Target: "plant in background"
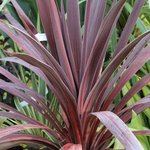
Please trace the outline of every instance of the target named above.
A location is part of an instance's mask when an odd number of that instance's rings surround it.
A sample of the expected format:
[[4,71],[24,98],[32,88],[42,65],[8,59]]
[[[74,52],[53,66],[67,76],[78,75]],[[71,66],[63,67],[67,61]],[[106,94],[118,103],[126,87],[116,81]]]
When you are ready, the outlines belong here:
[[[49,48],[47,48],[36,38],[37,30],[15,0],[10,0],[15,8],[24,26],[17,22],[12,16],[7,13],[5,15],[9,23],[4,22],[4,20],[0,20],[0,29],[16,42],[21,52],[7,54],[11,57],[2,58],[1,61],[8,61],[17,63],[29,69],[40,77],[46,83],[48,88],[53,92],[56,97],[59,104],[59,110],[53,109],[53,103],[49,104],[48,100],[42,95],[31,89],[21,81],[2,67],[0,67],[0,73],[9,79],[12,83],[0,79],[0,88],[18,97],[15,101],[17,110],[3,103],[0,103],[0,115],[4,118],[10,118],[11,126],[0,129],[0,140],[1,148],[4,149],[23,143],[43,145],[50,149],[60,149],[65,150],[72,149],[95,150],[111,148],[110,142],[115,136],[123,145],[128,150],[139,150],[143,149],[141,145],[134,135],[145,134],[149,135],[149,130],[143,130],[131,132],[125,124],[132,118],[132,110],[136,114],[138,114],[150,106],[150,97],[148,96],[133,104],[127,107],[127,102],[146,85],[150,82],[150,75],[147,74],[133,85],[130,89],[119,101],[117,105],[114,105],[114,101],[117,96],[125,85],[132,77],[150,58],[150,47],[148,44],[150,37],[150,32],[146,32],[128,44],[129,35],[131,34],[144,2],[140,0],[136,1],[130,16],[120,36],[112,58],[108,65],[104,66],[107,50],[109,46],[111,37],[126,0],[113,1],[112,5],[107,14],[105,14],[106,0],[97,1],[93,0],[86,1],[85,17],[83,27],[83,35],[81,31],[78,0],[67,0],[65,8],[62,0],[60,9],[57,1],[51,0],[43,1],[37,0],[37,3],[43,27],[47,37]],[[21,107],[20,101],[26,102],[27,106]],[[38,134],[33,134],[38,127],[40,129]]]

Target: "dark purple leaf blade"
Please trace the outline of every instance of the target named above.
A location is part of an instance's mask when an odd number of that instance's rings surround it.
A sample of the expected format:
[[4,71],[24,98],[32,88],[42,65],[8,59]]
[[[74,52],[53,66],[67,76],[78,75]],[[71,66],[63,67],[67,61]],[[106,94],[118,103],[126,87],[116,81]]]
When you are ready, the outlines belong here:
[[148,96],[143,98],[137,102],[130,106],[121,110],[118,114],[122,119],[124,122],[130,121],[128,120],[131,119],[132,115],[132,109],[135,113],[139,114],[140,113],[147,108],[149,108],[150,106],[150,97],[148,94]]
[[0,129],[0,134],[1,132],[0,137],[0,139],[4,138],[6,136],[10,135],[14,133],[16,133],[23,130],[29,129],[33,128],[32,129],[36,128],[45,129],[49,129],[49,127],[37,125],[31,124],[25,124],[21,125],[14,125],[9,127],[3,128]]
[[138,17],[140,13],[140,11],[142,7],[143,6],[145,1],[143,0],[144,1],[140,0],[137,0],[134,5],[132,12],[130,15],[130,16],[125,26],[120,38],[119,37],[119,41],[115,52],[115,55],[120,51],[123,49],[126,44],[131,33],[134,27]]
[[29,54],[34,56],[40,60],[43,60],[42,56],[38,51],[32,44],[31,46],[31,42],[24,37],[23,37],[18,34],[13,30],[9,27],[12,27],[12,25],[4,23],[4,21],[2,20],[0,20],[0,29],[3,31],[17,43],[20,48],[24,49],[25,52]]
[[[118,16],[119,18],[118,14],[120,14],[122,9],[125,2],[125,0],[120,0],[113,8],[108,15],[106,20],[103,24],[102,28],[100,28],[99,32],[92,48],[92,50],[89,57],[84,74],[82,79],[80,88],[79,92],[78,103],[78,109],[81,114],[82,114],[84,105],[84,101],[86,100],[87,96],[91,89],[94,83],[93,80],[95,77],[93,79],[93,75],[95,75],[95,72],[97,68],[100,64],[98,64],[99,62],[103,60],[103,58],[101,59],[102,54],[103,56],[101,49],[102,51],[105,46],[106,42],[108,42],[108,37],[110,36],[110,32],[113,28],[112,24],[114,24],[117,20]],[[97,76],[99,74],[98,72]]]
[[0,116],[8,117],[16,119],[23,120],[26,122],[31,123],[29,124],[34,124],[41,125],[39,122],[25,115],[13,108],[1,102],[0,101],[0,106],[1,108],[6,110],[10,112],[6,112],[0,111]]
[[11,81],[15,83],[17,85],[23,88],[28,87],[15,76],[5,69],[1,67],[0,68],[0,74],[1,74]]
[[[51,51],[52,54],[55,59],[59,62],[59,60],[58,56],[57,49],[54,37],[54,33],[52,27],[51,19],[50,14],[50,10],[47,3],[49,2],[47,1],[43,1],[37,0],[37,4],[38,6],[39,12],[42,22],[47,38]],[[46,14],[48,15],[45,15]]]
[[[89,94],[87,99],[84,105],[84,111],[83,109],[84,115],[83,114],[82,118],[84,121],[83,125],[86,133],[87,128],[86,121],[87,116],[89,112],[90,112],[93,107],[94,104],[95,108],[95,111],[99,111],[100,109],[100,107],[103,101],[99,101],[102,99],[102,95],[107,88],[107,84],[109,80],[110,79],[112,74],[115,70],[126,57],[131,50],[132,52],[132,50],[136,44],[139,45],[144,43],[148,40],[150,36],[149,33],[147,33],[139,37],[134,41],[124,48],[124,50],[117,55],[106,69],[103,73],[101,77],[98,80],[94,87]],[[90,132],[95,132],[93,127],[93,131]],[[96,122],[97,126],[99,125]],[[96,102],[97,100],[97,104]],[[93,133],[92,134],[93,136]]]
[[0,140],[0,143],[2,150],[7,150],[5,149],[11,148],[18,145],[23,143],[28,144],[32,144],[36,145],[35,144],[39,146],[39,145],[43,145],[48,147],[49,149],[47,150],[59,150],[59,146],[49,140],[45,139],[35,135],[21,134],[11,134],[13,135],[6,136],[4,139]]
[[[44,125],[37,121],[21,113],[17,111],[13,111],[13,113],[11,112],[6,112],[0,111],[0,116],[11,118],[15,119],[22,120],[28,123],[41,126],[45,126]],[[48,133],[52,135],[54,138],[59,140],[60,139],[64,139],[62,138],[58,135],[56,131],[55,131],[50,128],[46,128],[45,130],[49,132]],[[12,110],[10,107],[10,109],[6,106],[0,103],[0,106],[5,109],[5,108],[11,111]]]
[[[33,106],[34,109],[38,111],[37,112],[41,113],[45,119],[47,119],[56,130],[60,133],[61,133],[61,135],[65,137],[65,135],[63,135],[62,127],[60,123],[57,119],[56,117],[50,109],[46,105],[36,93],[31,90],[26,89],[26,87],[21,88],[15,85],[16,84],[9,83],[2,81],[0,81],[0,88],[20,98],[32,106]],[[36,102],[32,99],[33,97],[36,101]],[[42,105],[42,107],[37,104],[40,103],[38,104]],[[38,103],[36,103],[37,101]]]
[[[90,84],[89,83],[90,87],[89,88],[91,89],[100,75],[101,75],[103,66],[104,60],[108,46],[109,41],[112,34],[113,29],[115,25],[116,24],[122,10],[124,5],[124,0],[121,1],[121,0],[112,7],[106,16],[103,20],[102,25],[101,25],[95,40],[90,54],[89,59],[88,58],[89,63],[89,65],[87,61],[87,66],[85,66],[89,69],[90,67],[90,74],[92,73]],[[94,66],[96,67],[91,67]]]
[[[42,107],[29,96],[27,94],[20,90],[18,90],[19,88],[19,86],[17,90],[17,86],[15,84],[4,82],[6,81],[1,81],[0,79],[0,88],[16,96],[25,101],[29,104],[35,108],[35,110],[36,110],[40,113],[46,118],[49,120],[48,118],[49,118],[48,114],[46,113],[44,108]],[[38,102],[38,99],[37,100]]]
[[[132,111],[133,111],[138,114],[142,112],[144,110],[150,107],[150,96],[146,96],[148,97],[143,98],[137,102],[130,106],[125,108],[118,113],[117,115],[126,123],[131,119],[132,115]],[[111,138],[111,134],[108,132],[104,135],[106,136],[102,138],[106,140],[103,141],[110,139]],[[139,134],[140,134],[140,130],[139,133],[138,132],[138,131],[137,130],[137,134]],[[149,134],[149,131],[147,131],[147,134]],[[144,135],[144,130],[143,133]]]
[[126,149],[127,150],[143,150],[143,149],[139,142],[134,135],[128,128],[125,124],[118,116],[111,112],[107,111],[102,111],[104,112],[100,112],[92,113],[92,115],[96,116],[109,130],[124,146]]
[[105,92],[105,93],[103,97],[106,97],[110,92],[112,90],[115,83],[121,76],[122,74],[133,61],[137,56],[141,50],[142,49],[143,49],[146,44],[149,40],[150,39],[150,35],[149,34],[145,36],[135,47],[131,52],[130,54],[124,62],[122,66],[120,66],[120,68],[117,73],[112,79],[113,80],[110,80],[108,87],[109,87]]
[[[112,61],[109,65],[104,71],[102,75],[97,81],[95,85],[91,91],[90,92],[88,96],[84,105],[84,110],[82,111],[86,112],[89,112],[96,101],[98,101],[98,100],[106,86],[106,85],[110,79],[112,74],[113,74],[113,73],[117,68],[120,64],[132,50],[136,45],[144,43],[150,38],[150,34],[149,34],[150,32],[148,32],[144,34],[139,37],[134,41],[124,48],[124,50],[117,55]],[[97,106],[99,107],[96,107],[98,109],[102,102],[100,100],[99,103],[95,106]],[[99,109],[94,110],[97,111],[99,111]]]
[[[6,58],[1,58],[0,60],[3,61],[8,61],[12,62],[17,63],[25,67],[26,67],[34,72],[46,82],[49,87],[51,87],[51,85],[45,74],[38,68],[34,66],[33,66],[30,64],[18,58],[14,57],[4,57]],[[22,83],[19,82],[18,84],[18,80],[17,82],[15,77],[15,80],[12,76],[11,78],[9,73],[7,77],[7,78],[14,82],[21,87],[23,86]],[[6,69],[3,73],[3,70],[5,69],[1,68],[0,70],[2,71],[0,73],[4,75],[5,77],[7,74],[7,73]],[[5,72],[6,74],[4,74]]]
[[[9,111],[9,112],[0,111],[0,116],[7,117],[11,118],[16,119],[22,120],[28,123],[37,125],[44,126],[44,125],[37,121],[25,115],[20,112],[19,112],[13,108],[5,104],[0,102],[0,107],[3,109],[5,109]],[[51,135],[58,139],[59,139],[59,137],[56,133],[56,131],[53,131],[53,130],[49,128],[48,131]]]
[[[37,60],[36,60],[35,59],[32,61],[32,58],[26,55],[26,56],[23,57],[31,61],[30,62],[36,62]],[[48,75],[50,73],[50,68],[49,67],[48,68],[45,68],[45,71],[44,71]],[[75,99],[71,95],[71,93],[68,90],[66,91],[67,94],[69,92],[70,94],[69,95],[72,97],[72,99]],[[60,98],[60,100],[62,100],[62,102],[61,103],[63,104],[62,106],[65,104],[63,102],[64,102],[64,98]],[[56,93],[54,92],[58,97],[62,96],[59,93]],[[33,71],[35,71],[33,70],[34,68],[31,67],[31,66],[29,66],[29,69],[32,69]],[[60,81],[56,83],[59,83],[58,85],[58,87],[60,87]],[[44,66],[43,65],[45,64],[42,65],[43,64],[39,65],[41,67],[43,66],[43,69],[44,69]],[[18,59],[17,62],[23,64]],[[62,82],[62,86],[64,86],[64,88],[66,88]],[[36,64],[40,64],[40,62],[36,63]],[[56,88],[56,85],[53,85]],[[60,90],[56,91],[59,92]],[[56,75],[53,76],[56,77]],[[51,85],[53,82],[51,82]],[[75,100],[72,101],[75,102]],[[64,109],[66,110],[67,108]],[[30,58],[28,59],[28,57]],[[11,60],[12,58],[10,58]],[[67,99],[65,98],[65,100]],[[45,82],[48,83],[48,82]],[[49,77],[50,78],[50,76]],[[19,54],[18,54],[19,55]],[[20,56],[21,57],[21,56]],[[26,65],[26,64],[25,64]],[[28,67],[28,66],[27,67]],[[36,69],[36,68],[35,68]],[[35,70],[36,71],[36,70]],[[46,72],[45,71],[46,71]],[[41,74],[42,75],[42,74]],[[41,76],[42,77],[42,76]],[[46,81],[47,81],[47,80]],[[53,88],[52,88],[53,89]],[[62,88],[63,89],[63,88]],[[55,89],[54,89],[55,90]],[[64,90],[65,91],[65,90]],[[67,92],[68,91],[68,92]],[[65,96],[65,95],[64,96]],[[75,104],[75,103],[74,104]]]
[[[60,90],[56,91],[58,93],[55,93],[55,89],[56,87],[54,88],[47,78],[46,76],[45,78],[45,74],[42,73],[44,72],[40,72],[42,71],[38,69],[38,68],[31,65],[26,62],[23,62],[25,61],[18,59],[20,58],[15,58],[11,57],[9,58],[3,58],[2,60],[15,62],[25,66],[33,71],[41,77],[49,86],[54,92],[56,95],[58,99],[59,101],[59,99],[61,100],[60,103],[64,109],[64,110],[68,110],[66,106],[68,105],[64,105],[64,101],[67,100],[70,96],[71,96],[72,97],[71,100],[72,98],[75,99],[74,98],[69,94],[70,95],[68,98],[68,95],[67,98],[61,98],[63,97],[59,94],[60,92]],[[46,75],[47,73],[46,72],[49,72],[49,68],[45,69],[46,73],[45,71]],[[33,59],[28,59],[32,61],[30,62],[36,62],[35,60],[33,61],[31,60]],[[24,57],[27,58],[27,55]],[[42,67],[42,65],[39,66]],[[68,90],[67,94],[68,92],[70,93]],[[65,94],[64,91],[63,94]],[[68,101],[67,104],[69,104]],[[74,101],[75,103],[75,100],[73,100]],[[58,87],[60,87],[59,85]]]
[[79,75],[81,60],[81,53],[82,41],[80,29],[81,28],[80,25],[80,20],[79,11],[78,0],[70,0],[66,1],[67,3],[67,23],[68,31],[70,39],[71,44],[71,48],[74,58],[75,65],[76,69],[76,73],[79,80]]
[[150,136],[150,130],[136,130],[138,131],[133,131],[133,132],[136,136],[139,135],[146,136]]
[[[89,57],[91,50],[95,40],[100,27],[103,21],[104,13],[106,2],[105,0],[100,0],[102,1],[87,1],[86,7],[85,22],[84,37],[83,41],[82,54],[82,64],[81,68],[82,76],[85,68],[85,66]],[[100,14],[102,15],[99,15]]]
[[[12,31],[8,26],[1,21],[0,24],[1,30],[2,30],[8,34],[19,46],[20,47],[27,53],[30,54],[30,55],[35,57],[42,61],[43,61],[43,58],[41,57],[44,57],[44,59],[47,63],[51,65],[51,67],[52,67],[59,72],[60,75],[61,73],[61,79],[62,77],[63,81],[67,82],[67,84],[70,84],[72,83],[69,83],[68,76],[66,76],[64,72],[57,62],[55,60],[47,50],[37,41],[28,35],[28,34],[21,30],[11,25],[10,25],[11,27],[16,29],[21,35],[21,36]],[[70,85],[70,89],[73,89],[74,92],[72,93],[76,93],[75,90],[74,86],[72,86],[75,84],[73,84],[71,85]]]
[[127,93],[121,100],[119,104],[117,104],[119,105],[115,107],[114,112],[117,113],[123,108],[126,104],[134,95],[135,94],[138,92],[146,85],[150,82],[150,74],[149,74],[145,76],[139,81],[134,85],[132,87]]
[[66,46],[66,49],[68,57],[71,67],[73,73],[74,79],[78,88],[79,85],[79,82],[78,75],[76,71],[77,71],[76,69],[75,62],[71,46],[71,42],[70,39],[67,25],[65,15],[64,4],[65,3],[61,2],[61,10],[62,24],[62,28],[64,36],[64,42]]
[[20,54],[14,54],[14,55],[23,60],[35,66],[40,68],[46,75],[49,80],[49,81],[51,85],[51,89],[55,94],[58,99],[58,100],[70,122],[73,127],[71,128],[77,132],[77,136],[79,136],[80,128],[80,124],[78,119],[79,119],[77,110],[76,109],[76,103],[75,98],[69,90],[67,86],[65,86],[65,85],[58,74],[57,75],[56,71],[49,66],[42,62],[28,55]]
[[[58,10],[56,4],[56,2],[52,0],[53,1],[49,0],[48,0],[46,4],[48,5],[49,10],[51,10],[50,13],[51,23],[54,34],[55,32],[54,36],[56,44],[56,46],[58,53],[59,61],[63,69],[66,73],[68,77],[71,84],[74,85],[74,81],[71,69],[67,55],[67,54],[64,43],[63,39],[63,35],[62,35],[60,19]],[[38,0],[38,3],[42,2],[43,3],[42,1]]]
[[[71,96],[67,96],[71,98],[73,103],[72,103],[74,107],[76,105],[75,101],[75,97],[72,94],[68,88],[63,82],[61,79],[60,75],[51,67],[47,65],[47,64],[40,61],[35,58],[32,57],[28,55],[22,54],[16,54],[14,53],[13,55],[36,67],[37,67],[41,70],[42,70],[45,75],[46,75],[50,82],[53,87],[55,87],[52,89],[56,91],[53,92],[58,96],[58,95],[62,95],[63,94],[57,94],[59,93],[62,91],[59,89],[60,90],[56,90],[56,88],[60,88],[63,89],[63,92],[65,92],[65,94],[69,93],[67,94]],[[63,93],[64,97],[65,95]],[[56,93],[57,91],[58,93]]]
[[150,46],[147,46],[147,47],[143,49],[135,59],[130,65],[124,73],[120,79],[118,83],[111,93],[107,99],[105,104],[103,108],[103,110],[104,110],[110,106],[110,105],[113,101],[113,100],[121,90],[122,88],[125,84],[133,75],[135,73],[150,59]]
[[18,14],[24,25],[27,30],[31,35],[32,36],[37,33],[37,30],[36,29],[30,20],[19,5],[16,1],[17,0],[11,0],[12,3]]
[[[26,38],[29,40],[27,41],[30,41],[38,51],[42,57],[43,57],[44,61],[45,62],[58,72],[58,74],[61,74],[61,77],[64,82],[68,85],[74,94],[75,95],[76,95],[76,91],[74,86],[76,85],[72,84],[71,84],[68,78],[68,77],[62,68],[52,56],[41,44],[42,43],[40,43],[31,37],[31,36],[19,29],[14,26],[12,26],[13,28]],[[18,43],[17,40],[16,42]],[[25,50],[24,47],[23,49]],[[34,55],[33,56],[34,58]]]

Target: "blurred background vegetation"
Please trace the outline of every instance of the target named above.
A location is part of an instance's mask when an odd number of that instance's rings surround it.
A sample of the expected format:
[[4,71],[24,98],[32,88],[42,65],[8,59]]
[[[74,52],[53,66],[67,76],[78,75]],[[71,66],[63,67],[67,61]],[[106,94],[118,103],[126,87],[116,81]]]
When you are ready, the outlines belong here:
[[[17,76],[21,80],[44,97],[47,101],[47,103],[50,103],[49,107],[54,106],[53,109],[59,118],[58,109],[58,105],[53,94],[47,87],[43,81],[31,71],[19,65],[17,65],[7,62],[0,62],[0,66],[4,67],[10,72]],[[133,3],[137,0],[127,0],[127,1],[114,31],[110,42],[107,54],[105,61],[105,68],[109,63],[110,59],[113,55],[114,50],[116,47],[117,42],[122,31],[132,10]],[[46,119],[42,118],[41,114],[37,114],[34,109],[26,104],[20,103],[19,99],[9,94],[2,90],[0,90],[0,101],[4,102],[16,108],[25,114],[31,116],[37,120],[41,121],[49,126],[50,126]],[[137,37],[141,34],[149,30],[150,28],[150,0],[145,0],[145,4],[141,11],[140,17],[139,17],[135,27],[130,37],[129,41],[131,41]],[[17,0],[23,10],[37,28],[38,33],[43,33],[43,30],[39,16],[38,10],[36,4],[36,0]],[[133,116],[131,121],[128,126],[133,130],[150,128],[150,109],[146,109],[144,112],[137,116],[133,111]],[[150,61],[144,65],[142,69],[137,72],[133,77],[123,88],[121,93],[117,96],[115,103],[116,105],[119,101],[127,92],[131,87],[133,85],[142,77],[150,72]],[[7,51],[21,51],[17,46],[8,36],[1,32],[0,33],[0,57],[7,56]],[[3,12],[9,12],[17,21],[21,22],[20,18],[12,5],[9,0],[1,0],[0,11],[0,17],[4,19]],[[134,97],[126,105],[130,105],[142,98],[150,94],[150,84],[145,86],[141,91],[134,95]],[[79,0],[81,24],[81,32],[84,28],[84,16],[86,0]],[[144,150],[150,150],[150,137],[143,136],[139,136],[138,138],[144,147]],[[7,125],[16,124],[20,123],[16,120],[12,120],[5,118],[0,117],[0,126],[3,127]],[[31,129],[26,131],[27,132],[43,136],[47,138],[52,138],[45,133],[41,133],[38,129]],[[115,149],[121,148],[121,144],[115,139],[111,142],[113,143]],[[108,0],[107,6],[107,10],[109,10],[113,0]],[[0,78],[4,79],[4,75],[0,75]],[[20,147],[24,147],[25,150],[26,148],[25,144]],[[60,0],[58,1],[59,6],[60,8]],[[42,43],[46,45],[46,41]],[[2,123],[5,122],[5,124]]]

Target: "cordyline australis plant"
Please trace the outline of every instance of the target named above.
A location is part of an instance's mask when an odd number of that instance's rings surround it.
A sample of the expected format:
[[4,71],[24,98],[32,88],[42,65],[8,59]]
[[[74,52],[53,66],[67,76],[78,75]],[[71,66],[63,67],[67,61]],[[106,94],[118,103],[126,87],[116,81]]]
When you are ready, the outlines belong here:
[[[143,134],[149,134],[149,131],[142,131],[131,132],[125,124],[131,119],[132,111],[139,113],[150,106],[150,97],[148,96],[142,99],[129,107],[125,107],[127,103],[134,94],[141,90],[141,88],[150,82],[150,74],[146,75],[134,85],[120,101],[118,105],[113,105],[115,99],[123,87],[150,57],[150,47],[147,43],[150,37],[150,32],[145,33],[127,45],[129,36],[132,31],[145,0],[136,0],[133,10],[122,32],[112,58],[108,66],[104,69],[104,62],[110,39],[126,0],[113,1],[112,5],[108,13],[105,15],[106,0],[87,0],[86,5],[84,25],[84,31],[83,36],[81,33],[78,0],[66,0],[66,13],[64,10],[64,5],[62,0],[60,9],[56,1],[52,0],[37,0],[37,3],[41,19],[50,49],[46,49],[42,44],[35,36],[37,30],[22,10],[15,0],[10,0],[23,23],[24,27],[16,21],[13,17],[8,14],[4,14],[9,22],[9,24],[0,19],[0,29],[13,39],[25,53],[9,53],[10,57],[3,58],[0,60],[15,62],[28,68],[42,78],[55,95],[60,105],[61,119],[59,120],[40,95],[28,87],[17,78],[6,70],[1,67],[0,73],[7,77],[12,83],[0,80],[0,88],[18,97],[30,105],[45,118],[49,121],[50,127],[34,119],[3,103],[0,103],[1,110],[0,116],[24,121],[24,125],[15,125],[0,129],[0,143],[2,150],[20,143],[42,144],[50,149],[73,150],[98,150],[107,149],[110,142],[115,135],[127,150],[142,150],[142,147],[134,135]],[[30,128],[40,128],[49,134],[54,138],[48,139],[35,135],[19,132]]]

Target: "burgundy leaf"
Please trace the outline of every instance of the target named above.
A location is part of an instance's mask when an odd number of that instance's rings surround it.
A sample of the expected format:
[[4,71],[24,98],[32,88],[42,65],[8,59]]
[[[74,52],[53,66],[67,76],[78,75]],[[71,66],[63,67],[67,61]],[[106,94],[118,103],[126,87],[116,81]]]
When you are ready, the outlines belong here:
[[134,5],[132,12],[130,15],[130,16],[125,26],[120,38],[119,37],[119,41],[115,52],[115,55],[120,51],[123,49],[126,44],[131,33],[133,29],[138,17],[140,13],[140,11],[143,5],[144,5],[144,1],[138,0],[137,0]]
[[145,76],[141,79],[141,80],[134,85],[132,87],[122,99],[121,99],[119,104],[117,105],[119,106],[116,106],[114,111],[116,112],[114,113],[118,113],[126,104],[132,97],[146,85],[150,82],[150,74],[149,74]]
[[[69,91],[68,87],[66,87],[58,74],[50,67],[34,58],[31,57],[27,55],[16,54],[16,56],[35,66],[40,68],[47,76],[51,85],[51,88],[53,92],[54,92],[60,103],[63,108],[64,111],[70,122],[74,122],[71,124],[77,133],[81,131],[77,131],[81,128],[79,128],[78,114],[76,108],[76,102],[74,97],[70,91]],[[79,134],[76,135],[79,136]]]
[[105,111],[104,112],[100,112],[92,113],[92,115],[96,116],[110,131],[124,146],[126,149],[127,150],[143,150],[142,146],[140,144],[136,138],[133,134],[128,128],[122,120],[116,115],[111,112]]
[[5,24],[1,19],[0,22],[0,29],[3,31],[15,41],[19,46],[21,48],[25,50],[26,53],[27,51],[27,53],[32,55],[41,60],[43,60],[42,56],[38,51],[32,44],[31,46],[31,42],[24,37],[24,38],[18,34],[13,30],[9,27],[8,28],[8,24]]
[[83,74],[84,69],[83,71],[84,68],[85,70],[85,64],[86,64],[90,54],[92,47],[97,36],[97,34],[99,30],[103,20],[105,8],[106,2],[105,0],[100,0],[102,1],[87,1],[86,7],[85,22],[84,38],[83,42],[84,40],[82,51],[82,58],[83,60],[82,65],[84,65],[80,67],[82,67],[82,76]]
[[12,148],[14,146],[18,146],[18,145],[23,143],[28,144],[32,144],[36,145],[40,146],[38,145],[43,145],[48,147],[48,150],[59,150],[59,146],[49,140],[45,139],[35,135],[21,134],[11,134],[13,135],[6,136],[4,139],[0,140],[0,143],[2,150],[7,150],[5,149]]
[[122,119],[124,122],[130,121],[128,120],[131,119],[132,115],[132,110],[138,114],[140,113],[147,108],[150,107],[150,96],[146,96],[148,97],[143,98],[137,102],[130,106],[126,108],[125,108],[118,113],[118,114]]
[[43,58],[46,62],[47,63],[53,68],[60,74],[61,74],[61,77],[64,82],[68,82],[65,84],[70,84],[67,86],[70,86],[70,90],[71,88],[74,94],[75,96],[76,94],[76,92],[74,86],[70,85],[71,84],[69,80],[68,81],[68,77],[65,73],[63,69],[62,71],[62,68],[51,55],[39,42],[35,40],[27,34],[21,30],[17,28],[14,26],[12,26],[13,28],[17,30],[20,34],[26,37],[38,51]]
[[[50,46],[51,52],[54,58],[59,62],[58,53],[57,54],[57,49],[55,41],[54,34],[52,27],[51,19],[50,14],[50,10],[48,6],[49,1],[42,1],[38,0],[37,3],[39,11],[39,13],[41,17],[42,23],[47,37],[49,45]],[[45,15],[46,14],[48,15]]]
[[143,50],[143,48],[149,40],[150,39],[150,35],[146,35],[135,47],[127,58],[124,62],[122,66],[120,66],[120,68],[116,75],[113,77],[108,86],[109,87],[106,91],[103,97],[106,97],[112,89],[115,83],[120,77],[124,71],[124,70],[128,69],[127,68],[133,61],[137,56],[141,50],[142,48]]
[[17,0],[11,0],[11,1],[17,12],[25,27],[30,34],[31,32],[31,35],[33,35],[37,33],[36,29],[30,20],[19,5],[16,1]]
[[26,32],[25,28],[13,17],[9,14],[10,13],[5,12],[5,16],[9,22],[9,23],[18,28],[24,31],[25,32]]
[[73,53],[75,64],[76,69],[76,73],[78,77],[79,80],[79,74],[81,59],[80,61],[81,57],[81,50],[82,42],[80,28],[80,20],[79,13],[78,0],[68,0],[66,1],[67,3],[67,23],[68,29],[71,45],[71,49]]
[[89,112],[89,111],[93,105],[97,100],[98,102],[96,105],[98,109],[95,110],[98,111],[103,101],[98,101],[99,100],[99,97],[101,97],[101,94],[105,92],[102,91],[104,91],[106,86],[108,82],[111,77],[112,74],[124,59],[128,54],[133,49],[136,44],[140,46],[139,47],[148,40],[150,36],[149,32],[146,33],[139,37],[134,41],[131,43],[126,47],[125,47],[123,51],[121,52],[116,56],[105,70],[102,75],[98,80],[93,88],[89,94],[84,105],[84,110],[82,111],[86,111]]
[[150,130],[136,130],[138,131],[133,131],[133,132],[136,136],[139,135],[146,136],[150,136]]
[[135,73],[143,66],[141,65],[145,65],[143,64],[147,62],[145,61],[148,61],[150,57],[150,46],[148,46],[142,50],[133,62],[127,69],[123,75],[120,79],[118,83],[115,88],[114,88],[112,92],[107,99],[107,100],[103,108],[105,111],[106,107],[108,108],[116,96],[117,96],[118,92],[120,92],[122,88],[125,84],[133,75]]
[[[51,11],[50,12],[51,23],[53,31],[54,32],[55,32],[54,36],[55,40],[58,53],[59,60],[62,67],[66,73],[73,87],[75,87],[72,73],[71,69],[67,55],[63,39],[61,28],[60,20],[59,15],[55,1],[51,0],[48,0],[50,1],[46,1],[48,2],[46,3],[48,7]],[[38,0],[39,5],[40,3],[42,1]]]
[[[105,21],[100,29],[91,51],[87,64],[81,84],[79,92],[78,102],[79,101],[78,105],[78,109],[81,114],[82,114],[84,102],[87,97],[87,96],[93,85],[93,80],[95,77],[93,79],[93,75],[94,75],[97,68],[100,64],[98,63],[101,61],[103,61],[103,57],[101,60],[101,56],[103,55],[102,50],[107,45],[105,45],[108,41],[108,37],[110,36],[110,32],[113,28],[112,24],[114,24],[117,20],[125,2],[125,0],[120,0],[110,11],[108,16],[107,17]],[[97,76],[99,74],[98,72]]]
[[[7,91],[16,96],[19,97],[26,102],[32,106],[33,106],[33,108],[43,115],[44,118],[48,120],[55,129],[60,132],[62,136],[64,136],[63,134],[62,127],[60,123],[57,119],[56,117],[48,107],[41,99],[36,93],[37,92],[30,91],[32,90],[25,89],[26,87],[21,88],[17,86],[14,84],[9,83],[2,81],[0,81],[1,85],[0,88],[5,90],[6,91]],[[35,102],[34,101],[32,98],[33,98],[41,105],[43,106],[41,107]],[[25,93],[23,92],[21,91],[25,91]],[[47,111],[47,112],[45,111],[46,109]],[[31,98],[30,96],[31,93]],[[27,95],[28,93],[28,97]]]
[[[9,112],[4,112],[0,111],[0,116],[11,118],[25,121],[29,123],[37,125],[44,126],[44,125],[40,123],[37,121],[36,121],[29,117],[17,111],[16,112],[14,111],[13,113]],[[59,140],[60,139],[62,138],[57,134],[57,132],[49,128],[47,129],[46,129],[52,136]],[[0,106],[3,108],[7,108],[8,110],[8,107],[6,107],[0,103]]]
[[62,28],[64,36],[64,40],[66,47],[66,49],[68,57],[70,63],[74,78],[75,81],[77,86],[79,86],[78,75],[76,71],[77,71],[76,69],[75,62],[72,49],[71,47],[71,43],[69,35],[68,27],[66,21],[65,16],[64,5],[62,0],[61,5],[61,10],[62,24]]
[[14,125],[9,127],[3,128],[0,129],[0,134],[1,132],[0,137],[0,139],[4,138],[6,136],[10,135],[19,131],[26,130],[26,129],[30,129],[33,128],[31,129],[37,128],[44,129],[48,129],[48,127],[38,125],[30,124],[25,124],[21,125]]

